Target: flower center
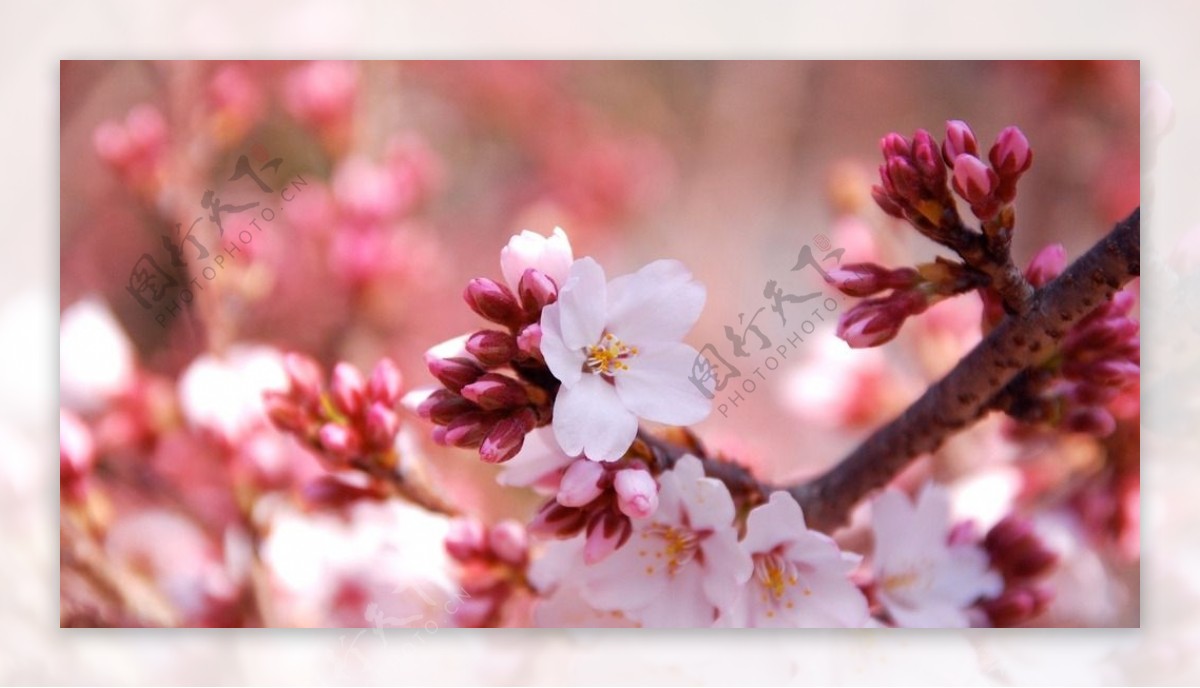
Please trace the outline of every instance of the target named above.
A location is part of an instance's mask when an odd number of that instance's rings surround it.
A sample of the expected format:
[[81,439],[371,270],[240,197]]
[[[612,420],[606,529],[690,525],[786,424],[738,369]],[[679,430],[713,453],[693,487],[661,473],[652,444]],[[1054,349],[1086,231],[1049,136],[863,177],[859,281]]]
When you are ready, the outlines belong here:
[[687,528],[682,528],[661,524],[654,524],[647,531],[662,540],[664,544],[663,554],[666,558],[666,564],[668,572],[672,576],[695,557],[699,549],[701,538],[695,531]]
[[624,361],[638,354],[638,347],[631,347],[624,344],[621,340],[611,333],[606,333],[599,343],[587,349],[586,367],[593,373],[612,377],[617,370],[627,370],[628,366]]
[[787,588],[796,586],[799,581],[795,565],[776,552],[757,554],[753,557],[755,578],[764,590],[764,602],[767,595],[777,602],[785,595]]

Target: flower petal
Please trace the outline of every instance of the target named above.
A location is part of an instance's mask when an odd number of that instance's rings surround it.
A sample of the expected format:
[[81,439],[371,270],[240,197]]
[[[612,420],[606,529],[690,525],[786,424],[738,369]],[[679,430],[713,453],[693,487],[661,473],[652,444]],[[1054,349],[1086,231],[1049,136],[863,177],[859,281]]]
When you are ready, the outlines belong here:
[[582,454],[595,461],[612,461],[621,458],[634,441],[638,425],[636,416],[625,408],[612,385],[598,375],[582,375],[577,384],[571,387],[560,387],[554,406],[553,428],[559,444],[565,453],[576,456]]
[[610,330],[625,341],[640,346],[646,343],[679,341],[692,327],[701,314],[706,298],[706,288],[695,280],[683,264],[674,260],[657,260],[635,273],[613,279],[608,286],[608,322]]
[[568,348],[579,350],[597,343],[605,330],[607,309],[607,293],[605,273],[600,265],[592,258],[585,257],[572,264],[566,284],[560,289],[558,300],[562,338]]
[[707,417],[711,411],[712,403],[690,379],[693,364],[699,354],[694,348],[682,343],[670,343],[639,347],[639,353],[627,360],[628,369],[619,371],[614,380],[620,398],[627,408],[639,416],[652,421],[674,425],[691,425]]
[[581,349],[568,347],[563,339],[560,306],[557,302],[544,307],[540,323],[542,334],[540,348],[542,355],[554,376],[568,388],[579,381],[586,358]]

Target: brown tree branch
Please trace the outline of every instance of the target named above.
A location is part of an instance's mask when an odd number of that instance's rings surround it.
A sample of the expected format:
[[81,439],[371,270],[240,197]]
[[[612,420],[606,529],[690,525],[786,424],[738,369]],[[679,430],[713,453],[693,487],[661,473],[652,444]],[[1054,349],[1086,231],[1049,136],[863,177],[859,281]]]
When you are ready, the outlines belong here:
[[1044,361],[1073,325],[1140,273],[1140,209],[1136,209],[1104,238],[1072,265],[1060,277],[1034,293],[1023,316],[1008,316],[974,349],[895,420],[881,428],[832,469],[812,481],[787,488],[803,508],[809,527],[830,532],[845,522],[852,507],[873,490],[883,486],[918,456],[937,449],[949,436],[986,414],[998,394],[1023,370]]

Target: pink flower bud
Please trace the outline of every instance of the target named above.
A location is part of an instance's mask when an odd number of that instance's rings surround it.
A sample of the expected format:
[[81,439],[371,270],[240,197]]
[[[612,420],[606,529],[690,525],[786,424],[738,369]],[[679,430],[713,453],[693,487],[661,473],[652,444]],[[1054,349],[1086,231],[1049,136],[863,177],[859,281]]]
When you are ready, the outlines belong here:
[[144,154],[153,154],[167,142],[167,124],[161,113],[155,106],[148,104],[141,104],[131,109],[126,118],[126,128],[131,144]]
[[133,147],[123,125],[113,121],[105,121],[96,127],[93,133],[93,146],[98,156],[106,163],[119,170],[129,164],[133,154]]
[[893,195],[911,204],[920,200],[921,194],[920,176],[917,170],[908,159],[896,157],[889,159],[886,165],[885,180],[890,187]]
[[1023,587],[1019,587],[1006,590],[998,597],[981,602],[981,607],[994,627],[1011,627],[1021,623],[1033,617],[1038,606],[1037,597],[1029,590]]
[[839,319],[836,334],[854,348],[866,348],[880,345],[894,338],[906,318],[921,312],[928,307],[928,303],[921,294],[910,291],[904,291],[882,298],[865,301],[857,305]]
[[648,517],[656,511],[658,506],[658,486],[652,475],[648,471],[640,469],[622,469],[616,473],[614,480],[614,487],[618,496],[618,507],[627,517],[640,519]]
[[1051,244],[1040,250],[1031,261],[1025,272],[1027,279],[1036,287],[1040,288],[1058,276],[1066,267],[1067,259],[1065,248],[1060,244]]
[[595,564],[603,560],[627,541],[632,533],[632,526],[629,520],[620,515],[606,510],[592,519],[587,526],[587,533],[584,548],[584,561],[590,565]]
[[463,387],[460,392],[463,397],[475,403],[483,409],[489,411],[523,406],[529,404],[529,398],[524,386],[519,382],[509,377],[494,373],[486,373],[475,381]]
[[433,391],[417,408],[418,415],[439,425],[447,425],[460,416],[464,414],[478,411],[478,406],[457,394],[445,389]]
[[568,537],[576,533],[585,525],[589,513],[577,508],[565,507],[552,499],[545,503],[535,515],[527,527],[527,532],[532,535],[540,537],[555,537],[559,538]]
[[269,419],[280,429],[302,435],[306,434],[308,427],[308,418],[299,406],[287,396],[279,392],[271,391],[266,391],[263,395],[264,408]]
[[942,146],[943,161],[948,165],[953,166],[954,160],[960,155],[964,154],[977,157],[979,153],[978,143],[973,132],[967,123],[961,120],[949,120],[946,124],[946,137]]
[[873,199],[880,208],[887,214],[902,220],[905,216],[903,207],[881,186],[876,185],[871,188],[871,194]]
[[1113,386],[1121,386],[1137,379],[1140,373],[1140,366],[1134,362],[1119,360],[1109,360],[1089,365],[1088,370],[1088,379],[1098,384]]
[[330,394],[336,407],[344,413],[354,417],[363,411],[365,398],[366,382],[358,369],[349,363],[341,362],[336,365],[333,371],[330,386]]
[[541,309],[557,300],[558,287],[551,278],[532,268],[525,271],[520,280],[518,290],[521,304],[527,313],[532,315],[541,313]]
[[577,459],[567,468],[561,478],[556,498],[561,505],[568,507],[581,507],[590,503],[603,493],[602,481],[606,475],[606,471],[599,463],[586,459]]
[[285,355],[283,361],[284,368],[290,384],[291,390],[302,399],[315,402],[320,396],[321,392],[323,373],[319,364],[311,358],[302,354],[292,352]]
[[470,336],[466,343],[466,350],[477,359],[484,367],[495,367],[507,364],[518,352],[517,341],[509,333],[492,330],[482,330]]
[[495,524],[490,530],[488,536],[488,543],[493,553],[502,561],[514,566],[520,566],[525,562],[528,554],[528,539],[524,525],[514,520],[508,519]]
[[880,146],[885,160],[896,157],[907,158],[911,156],[911,147],[909,141],[903,136],[897,133],[889,133],[880,140]]
[[484,526],[477,520],[470,518],[456,518],[450,523],[444,543],[445,549],[450,556],[461,562],[466,562],[484,555],[487,545],[487,538]]
[[914,134],[912,145],[912,160],[921,178],[923,187],[932,195],[938,194],[944,190],[946,179],[946,168],[943,163],[936,142],[928,131],[921,129]]
[[474,278],[469,282],[464,294],[464,298],[470,308],[483,318],[505,326],[512,326],[521,322],[524,316],[521,307],[513,293],[505,286],[486,278]]
[[465,413],[455,418],[446,425],[444,439],[447,444],[467,448],[479,447],[488,433],[496,424],[493,418],[482,413]]
[[334,457],[343,461],[357,457],[361,449],[361,442],[355,432],[345,426],[334,423],[327,423],[321,427],[318,437],[321,446]]
[[383,358],[375,365],[371,375],[368,388],[368,394],[374,400],[381,403],[390,408],[394,408],[400,398],[403,385],[403,377],[396,363],[389,358]]
[[537,360],[543,360],[540,348],[542,337],[542,331],[539,323],[533,323],[523,328],[518,335],[516,340],[518,348],[523,355]]
[[374,402],[369,408],[367,412],[365,427],[368,442],[370,446],[379,450],[384,450],[392,446],[399,431],[400,422],[396,413],[380,402]]
[[500,420],[488,433],[479,450],[481,459],[488,463],[499,463],[509,460],[518,453],[523,445],[525,436],[533,428],[532,414],[521,413],[521,414]]
[[912,287],[920,281],[920,275],[916,270],[909,268],[891,270],[872,263],[861,263],[857,264],[848,264],[828,271],[829,283],[846,295],[857,297],[868,297],[888,289],[902,289]]
[[1029,169],[1032,163],[1033,154],[1027,139],[1021,130],[1014,126],[1009,126],[1001,131],[989,153],[989,160],[998,174],[1008,177],[1017,176]]
[[455,392],[459,391],[466,385],[475,381],[486,371],[471,359],[458,357],[443,359],[429,358],[427,362],[430,373],[440,381],[448,389]]
[[980,159],[974,156],[964,154],[957,157],[954,162],[953,185],[956,192],[972,205],[984,205],[990,200],[990,194],[995,184],[995,173],[988,168]]
[[95,458],[95,443],[87,426],[74,414],[60,409],[60,483],[64,484],[80,479],[90,471]]

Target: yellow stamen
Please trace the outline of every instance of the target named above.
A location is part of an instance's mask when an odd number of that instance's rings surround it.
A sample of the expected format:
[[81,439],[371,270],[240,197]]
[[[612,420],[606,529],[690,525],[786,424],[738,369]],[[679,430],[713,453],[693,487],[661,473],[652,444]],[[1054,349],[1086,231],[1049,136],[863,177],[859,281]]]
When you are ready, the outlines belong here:
[[611,377],[619,370],[628,370],[628,366],[624,361],[638,354],[638,348],[625,345],[621,340],[611,333],[606,333],[598,344],[588,348],[587,353],[586,366],[591,372]]

